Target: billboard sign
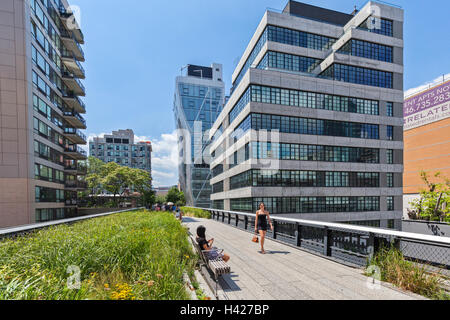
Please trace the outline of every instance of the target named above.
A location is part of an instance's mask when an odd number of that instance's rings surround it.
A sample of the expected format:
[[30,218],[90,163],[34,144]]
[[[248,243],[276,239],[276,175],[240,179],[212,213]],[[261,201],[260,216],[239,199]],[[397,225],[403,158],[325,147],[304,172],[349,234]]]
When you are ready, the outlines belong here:
[[404,131],[408,130],[439,121],[450,117],[450,80],[440,85],[408,98],[404,101]]

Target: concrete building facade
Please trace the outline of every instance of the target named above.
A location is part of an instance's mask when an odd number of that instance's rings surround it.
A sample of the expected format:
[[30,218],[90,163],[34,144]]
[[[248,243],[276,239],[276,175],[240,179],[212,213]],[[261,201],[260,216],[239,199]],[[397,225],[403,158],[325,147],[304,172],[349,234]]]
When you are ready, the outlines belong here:
[[260,202],[264,202],[270,213],[300,218],[399,228],[402,214],[403,130],[402,104],[403,100],[403,9],[375,2],[369,2],[359,11],[348,14],[290,1],[282,13],[270,11],[266,12],[234,72],[232,94],[211,130],[212,179],[211,184],[215,192],[211,196],[213,207],[227,210],[256,212]]
[[222,110],[224,105],[225,89],[222,73],[222,65],[214,63],[209,67],[190,65],[186,66],[186,74],[176,78],[174,101],[174,109],[175,121],[178,135],[179,165],[179,182],[181,190],[185,195],[187,205],[202,207],[209,207],[211,194],[209,156],[209,130]]
[[144,170],[151,174],[151,160],[152,146],[150,141],[135,143],[135,136],[133,130],[129,129],[114,131],[109,135],[104,135],[104,137],[95,137],[89,143],[90,156],[97,158],[106,163],[115,162],[120,165]]
[[82,46],[84,37],[67,1],[63,0],[42,1],[34,0],[1,0],[0,5],[0,200],[0,228],[77,216],[77,192],[86,188],[82,178],[86,170],[78,162],[86,159],[86,153],[78,147],[86,143],[86,138],[80,130],[87,128],[82,115],[87,111],[80,97],[85,95],[85,88],[79,79],[84,79],[85,73],[81,63],[85,60]]

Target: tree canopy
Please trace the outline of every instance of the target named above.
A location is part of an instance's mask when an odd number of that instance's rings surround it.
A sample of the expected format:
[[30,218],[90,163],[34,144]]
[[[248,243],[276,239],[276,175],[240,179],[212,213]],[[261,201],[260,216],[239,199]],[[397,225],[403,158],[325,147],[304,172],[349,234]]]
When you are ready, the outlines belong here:
[[89,157],[87,163],[88,168],[86,179],[88,186],[90,195],[97,196],[106,191],[113,195],[115,200],[117,195],[122,196],[126,193],[137,192],[141,195],[141,200],[143,205],[148,205],[154,203],[154,192],[152,191],[151,184],[152,181],[150,173],[144,170],[121,166],[114,162],[106,163],[94,157]]

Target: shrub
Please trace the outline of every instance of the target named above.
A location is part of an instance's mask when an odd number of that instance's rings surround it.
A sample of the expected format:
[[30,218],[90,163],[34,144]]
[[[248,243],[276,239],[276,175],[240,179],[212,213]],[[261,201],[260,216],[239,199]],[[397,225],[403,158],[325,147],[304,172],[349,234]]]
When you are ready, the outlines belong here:
[[211,219],[211,213],[208,211],[203,210],[201,209],[186,207],[182,207],[181,209],[183,212],[184,216],[194,217],[199,218]]

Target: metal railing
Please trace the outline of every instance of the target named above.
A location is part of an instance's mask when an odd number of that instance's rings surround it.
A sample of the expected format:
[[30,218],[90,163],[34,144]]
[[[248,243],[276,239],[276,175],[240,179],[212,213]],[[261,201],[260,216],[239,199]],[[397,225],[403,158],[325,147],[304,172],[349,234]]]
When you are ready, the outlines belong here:
[[65,152],[68,153],[78,153],[82,155],[83,156],[87,156],[87,151],[76,145],[70,145],[66,147],[65,148]]
[[65,135],[66,134],[75,135],[82,139],[82,140],[86,142],[87,140],[87,138],[85,134],[84,134],[79,130],[75,128],[69,127],[64,128],[64,130]]
[[74,117],[78,119],[83,125],[86,125],[86,121],[80,114],[73,110],[65,110],[63,114],[67,117]]
[[[333,223],[278,217],[274,214],[271,218],[273,223],[274,231],[268,230],[268,236],[285,244],[296,247],[346,263],[358,266],[366,266],[368,261],[383,247],[388,247],[392,245],[401,250],[406,258],[415,261],[428,264],[450,270],[450,238],[426,235],[376,228]],[[197,208],[208,211],[212,214],[212,219],[254,233],[255,223],[255,214],[213,209]]]
[[0,229],[0,239],[4,238],[8,238],[22,235],[37,231],[43,229],[55,226],[74,223],[96,218],[103,217],[119,213],[140,210],[145,208],[141,207],[139,208],[134,208],[111,212],[101,214],[91,215],[80,217],[59,220],[41,223],[27,225],[15,227],[10,228]]
[[70,91],[62,91],[63,97],[64,98],[69,99],[73,99],[77,101],[77,102],[84,111],[85,113],[86,111],[86,105],[84,103],[74,92]]

